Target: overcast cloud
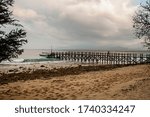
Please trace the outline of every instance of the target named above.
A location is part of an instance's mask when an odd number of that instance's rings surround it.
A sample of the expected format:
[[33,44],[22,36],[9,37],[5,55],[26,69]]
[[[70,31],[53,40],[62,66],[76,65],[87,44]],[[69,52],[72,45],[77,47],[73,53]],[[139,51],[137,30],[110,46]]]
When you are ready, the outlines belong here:
[[28,43],[24,48],[31,48],[48,49],[52,46],[56,49],[142,49],[141,40],[136,39],[133,33],[132,22],[132,17],[137,7],[137,2],[141,2],[138,0],[135,3],[135,0],[16,0],[14,7],[14,14],[20,21],[24,26],[27,31],[27,35]]

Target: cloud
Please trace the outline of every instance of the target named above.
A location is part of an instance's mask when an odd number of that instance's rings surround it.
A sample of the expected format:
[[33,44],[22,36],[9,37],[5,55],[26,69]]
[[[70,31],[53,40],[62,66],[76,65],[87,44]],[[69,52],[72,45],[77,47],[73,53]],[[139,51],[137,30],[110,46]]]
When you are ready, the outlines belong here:
[[[134,13],[136,8],[135,4],[133,4],[133,0],[125,0],[127,1],[117,0],[114,1],[110,0],[41,0],[22,0],[20,1],[16,1],[16,5],[14,11],[15,16],[19,18],[23,23],[29,33],[28,37],[30,42],[26,47],[42,48],[49,48],[51,44],[58,48],[74,48],[72,49],[82,48],[99,49],[115,47],[132,48],[128,45],[135,45],[135,50],[139,43],[135,44],[132,27],[132,17]],[[41,41],[44,44],[40,45]]]
[[18,18],[19,17],[23,19],[28,19],[29,21],[31,17],[32,18],[34,19],[38,17],[37,13],[31,9],[26,9],[16,8],[14,11],[14,16],[15,14]]

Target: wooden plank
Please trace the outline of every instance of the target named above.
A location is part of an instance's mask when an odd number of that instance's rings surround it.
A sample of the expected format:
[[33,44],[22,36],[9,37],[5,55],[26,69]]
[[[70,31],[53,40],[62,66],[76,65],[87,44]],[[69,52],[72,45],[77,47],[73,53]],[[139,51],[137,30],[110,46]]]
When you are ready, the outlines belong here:
[[90,62],[94,63],[99,64],[97,63],[102,64],[140,64],[145,62],[146,63],[150,63],[150,54],[136,53],[126,53],[122,52],[124,53],[119,52],[119,53],[114,52],[112,53],[108,51],[109,52],[77,52],[79,51],[75,52],[67,51],[65,52],[59,52],[47,53],[47,56],[50,56],[55,58],[59,58],[61,60],[71,61],[75,61],[75,62],[77,61],[83,63],[92,63]]

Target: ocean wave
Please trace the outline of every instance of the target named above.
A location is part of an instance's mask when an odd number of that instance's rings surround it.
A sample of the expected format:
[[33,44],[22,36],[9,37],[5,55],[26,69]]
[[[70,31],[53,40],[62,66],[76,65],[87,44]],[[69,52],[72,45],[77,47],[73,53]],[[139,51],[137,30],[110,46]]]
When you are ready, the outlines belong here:
[[10,61],[4,61],[0,63],[3,64],[30,64],[35,63],[48,62],[56,62],[56,63],[60,61],[59,59],[51,58],[35,58],[29,59],[17,58],[19,59],[14,59]]
[[24,59],[23,63],[24,62],[38,62],[51,61],[58,61],[58,59],[52,58],[36,58],[34,59]]

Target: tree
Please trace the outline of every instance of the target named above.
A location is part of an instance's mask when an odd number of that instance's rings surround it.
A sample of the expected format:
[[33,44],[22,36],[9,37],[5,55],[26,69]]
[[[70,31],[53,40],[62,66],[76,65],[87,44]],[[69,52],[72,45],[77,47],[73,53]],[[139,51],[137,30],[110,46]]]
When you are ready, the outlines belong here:
[[[10,11],[10,7],[12,7],[14,3],[14,0],[0,0],[0,62],[2,62],[4,60],[11,60],[11,58],[15,58],[19,56],[18,55],[22,54],[23,50],[24,49],[20,49],[23,44],[27,43],[27,40],[25,39],[26,35],[26,31],[24,30],[22,25],[18,23],[19,21],[14,18],[11,9]],[[14,28],[15,26],[15,30]]]
[[133,17],[133,23],[134,21],[133,28],[135,29],[135,33],[136,37],[140,39],[144,39],[144,46],[148,48],[149,50],[150,48],[150,1],[148,0],[143,6],[141,3],[137,11]]

